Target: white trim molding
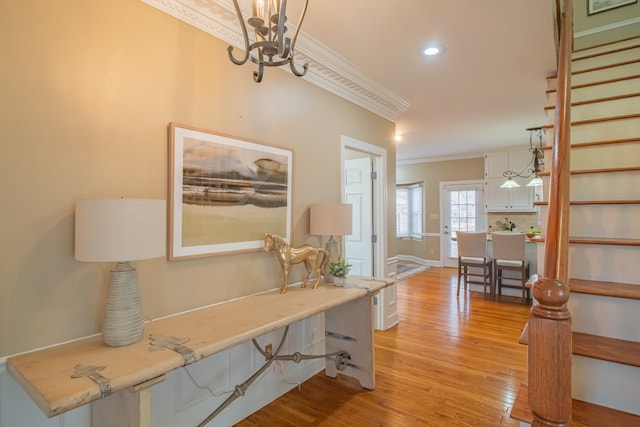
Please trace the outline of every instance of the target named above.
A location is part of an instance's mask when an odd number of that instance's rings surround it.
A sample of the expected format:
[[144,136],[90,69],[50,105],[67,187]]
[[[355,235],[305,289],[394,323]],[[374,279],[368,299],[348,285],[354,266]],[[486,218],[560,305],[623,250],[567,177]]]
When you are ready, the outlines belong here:
[[[303,78],[311,83],[395,123],[398,116],[410,107],[410,102],[375,82],[343,58],[313,38],[301,31],[296,46],[296,60],[298,64],[309,63],[307,75]],[[139,0],[240,49],[245,47],[235,10],[230,0]],[[291,72],[288,67],[279,67],[282,71]]]
[[640,17],[636,17],[638,18],[634,18],[618,22],[607,25],[586,30],[575,33],[574,38],[578,38],[583,37],[602,32],[623,27],[629,25],[640,23]]

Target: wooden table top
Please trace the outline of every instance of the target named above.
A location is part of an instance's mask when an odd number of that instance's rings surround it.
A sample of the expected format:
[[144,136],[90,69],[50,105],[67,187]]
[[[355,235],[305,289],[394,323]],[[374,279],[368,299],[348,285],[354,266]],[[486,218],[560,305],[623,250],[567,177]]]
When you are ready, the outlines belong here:
[[[392,279],[356,277],[348,277],[349,288],[321,284],[317,289],[294,287],[289,287],[284,295],[275,290],[259,293],[146,323],[143,338],[137,343],[121,347],[109,347],[105,345],[100,335],[12,357],[7,362],[9,372],[49,418],[121,390],[147,382],[161,376],[170,371],[319,313],[377,292],[394,283]],[[165,337],[174,337],[185,342],[178,352],[165,348],[161,350],[152,349],[152,338],[157,340]],[[78,365],[98,368],[97,374],[103,378],[102,387],[95,381],[85,376],[73,377]]]

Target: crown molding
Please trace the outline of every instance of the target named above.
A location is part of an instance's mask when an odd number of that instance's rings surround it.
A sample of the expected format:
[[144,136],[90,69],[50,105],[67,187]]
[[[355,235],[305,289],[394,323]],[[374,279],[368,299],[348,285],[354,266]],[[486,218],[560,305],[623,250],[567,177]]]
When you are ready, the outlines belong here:
[[[410,103],[398,95],[373,81],[346,60],[319,42],[301,31],[296,42],[296,61],[299,65],[309,63],[308,72],[303,78],[313,84],[395,123],[398,116],[410,107]],[[244,43],[236,14],[231,0],[139,0],[240,49],[244,49]],[[279,67],[280,70],[291,73],[289,67]]]
[[411,159],[397,160],[396,163],[399,166],[405,166],[415,164],[419,164],[449,161],[462,160],[469,159],[484,158],[484,153],[465,153],[463,154],[447,156],[434,156]]

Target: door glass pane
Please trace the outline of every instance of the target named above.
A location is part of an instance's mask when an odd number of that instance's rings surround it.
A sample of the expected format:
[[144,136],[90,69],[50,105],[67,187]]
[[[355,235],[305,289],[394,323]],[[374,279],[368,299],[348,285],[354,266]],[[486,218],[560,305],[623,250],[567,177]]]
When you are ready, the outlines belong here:
[[[479,211],[477,202],[478,196],[478,190],[449,190],[449,204],[450,222],[449,227],[453,237],[457,231],[479,231],[477,228],[479,223],[478,216]],[[453,241],[450,246],[450,251],[449,256],[457,258],[457,242]]]

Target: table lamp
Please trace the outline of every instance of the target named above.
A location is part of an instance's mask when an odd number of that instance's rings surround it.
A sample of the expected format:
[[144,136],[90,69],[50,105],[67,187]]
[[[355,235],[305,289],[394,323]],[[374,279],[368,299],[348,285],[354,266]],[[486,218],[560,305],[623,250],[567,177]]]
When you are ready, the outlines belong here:
[[[325,204],[315,204],[310,207],[310,235],[330,236],[325,248],[329,253],[329,258],[331,262],[341,256],[338,243],[334,238],[334,236],[352,235],[352,228],[353,216],[351,204],[333,203],[327,203]],[[326,276],[325,280],[331,283],[331,278]]]
[[116,262],[117,264],[110,274],[104,320],[102,329],[104,342],[109,346],[123,346],[135,343],[141,339],[144,331],[144,320],[136,270],[128,262],[165,256],[166,246],[166,200],[115,198],[100,198],[98,199],[81,199],[76,201],[75,232],[75,259],[80,261],[101,262]]

